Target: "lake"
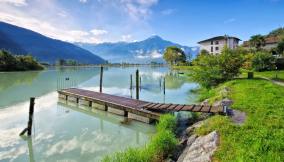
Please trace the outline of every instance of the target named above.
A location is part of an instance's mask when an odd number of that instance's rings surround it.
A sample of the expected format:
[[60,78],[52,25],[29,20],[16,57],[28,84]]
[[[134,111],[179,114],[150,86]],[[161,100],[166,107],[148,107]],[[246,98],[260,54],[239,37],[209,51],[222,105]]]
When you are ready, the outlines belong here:
[[[99,91],[99,84],[100,68],[96,67],[86,67],[82,68],[74,67],[68,68],[52,68],[44,71],[0,73],[0,161],[77,161],[100,161],[104,156],[109,155],[115,152],[124,150],[129,147],[139,147],[144,146],[155,132],[155,126],[134,121],[127,125],[120,124],[124,117],[116,115],[106,112],[76,105],[69,105],[59,102],[56,90],[62,88],[75,87],[95,91]],[[174,71],[170,71],[167,67],[104,67],[103,92],[116,95],[135,98],[135,90],[130,90],[130,75],[133,74],[133,84],[136,69],[139,69],[141,80],[140,99],[148,101],[171,103],[188,104],[195,103],[197,98],[196,94],[192,94],[190,90],[198,87],[197,83],[192,83],[184,76],[180,75]],[[36,97],[33,131],[31,138],[24,138],[19,136],[19,133],[26,127],[28,119],[29,97]],[[163,94],[162,79],[166,77],[166,95]]]

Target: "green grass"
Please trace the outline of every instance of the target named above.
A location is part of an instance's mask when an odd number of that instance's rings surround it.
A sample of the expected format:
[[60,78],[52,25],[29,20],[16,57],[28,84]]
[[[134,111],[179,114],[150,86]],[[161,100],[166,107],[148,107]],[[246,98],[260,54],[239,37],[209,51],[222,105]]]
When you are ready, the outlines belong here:
[[277,79],[284,81],[284,70],[280,70],[282,71],[271,71],[259,72],[255,72],[255,76],[257,77],[262,76],[260,77],[265,77],[271,79],[276,79],[276,75],[277,75]]
[[192,70],[193,66],[179,66],[175,65],[170,67],[173,69],[176,70]]
[[220,145],[214,155],[214,161],[241,161],[280,162],[284,162],[284,87],[279,86],[265,80],[257,79],[250,80],[242,79],[238,79],[223,84],[216,88],[211,90],[207,93],[206,91],[201,91],[203,97],[209,97],[212,102],[215,100],[221,99],[225,95],[220,95],[219,91],[226,87],[230,89],[230,93],[226,95],[234,101],[232,108],[246,112],[247,118],[244,124],[240,126],[233,124],[228,117],[219,115],[211,117],[203,126],[196,130],[197,134],[202,135],[206,134],[216,129],[220,135]]
[[175,136],[174,132],[176,128],[176,118],[173,116],[168,114],[160,117],[160,120],[157,126],[157,133],[154,135],[149,144],[144,147],[140,148],[130,148],[125,151],[116,153],[115,154],[110,156],[107,156],[101,161],[106,162],[153,162],[162,161],[164,157],[169,156],[169,154],[173,151],[177,144],[177,140]]

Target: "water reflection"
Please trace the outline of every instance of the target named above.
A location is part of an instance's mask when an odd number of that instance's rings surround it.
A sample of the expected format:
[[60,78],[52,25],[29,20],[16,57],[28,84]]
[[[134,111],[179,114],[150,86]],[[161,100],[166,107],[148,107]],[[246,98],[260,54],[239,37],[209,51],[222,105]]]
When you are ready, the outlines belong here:
[[[0,84],[8,87],[0,89],[0,161],[89,161],[98,161],[103,157],[112,153],[126,149],[128,147],[138,147],[146,144],[151,136],[155,131],[154,126],[138,122],[133,121],[128,125],[120,124],[124,117],[116,115],[106,112],[65,102],[58,102],[57,92],[55,90],[61,86],[76,86],[85,89],[99,91],[99,68],[62,68],[60,69],[51,69],[47,71],[37,72],[27,72],[26,75],[7,73],[0,73]],[[190,93],[190,89],[196,88],[198,84],[186,82],[186,78],[180,77],[170,73],[167,68],[161,68],[139,67],[142,80],[140,94],[140,98],[147,101],[173,103],[188,104],[195,102],[196,96]],[[122,96],[131,97],[131,91],[135,96],[135,89],[130,90],[130,75],[134,75],[137,67],[131,68],[105,68],[103,83],[103,92]],[[18,136],[19,132],[26,127],[28,116],[28,109],[29,105],[28,100],[32,96],[38,96],[36,100],[34,118],[34,129],[33,136],[29,139],[24,140]],[[163,94],[161,83],[161,79],[166,77],[166,95]],[[14,83],[12,79],[2,78],[4,77],[10,77],[20,81]],[[67,76],[70,80],[65,80]]]

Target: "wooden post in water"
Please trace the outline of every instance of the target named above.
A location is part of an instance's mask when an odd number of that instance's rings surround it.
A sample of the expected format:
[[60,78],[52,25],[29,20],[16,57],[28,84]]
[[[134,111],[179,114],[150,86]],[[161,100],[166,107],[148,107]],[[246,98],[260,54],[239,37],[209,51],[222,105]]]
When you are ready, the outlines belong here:
[[140,90],[141,92],[142,80],[141,76],[139,77],[140,85],[139,83]]
[[20,137],[21,136],[25,134],[25,132],[29,132],[27,133],[29,137],[32,133],[32,124],[33,120],[34,106],[35,102],[34,104],[35,98],[33,97],[31,97],[30,100],[29,114],[29,118],[27,128],[26,128],[20,133]]
[[165,87],[166,89],[165,82],[166,80],[164,76],[163,88],[163,92],[165,96]]
[[103,75],[103,66],[101,66],[100,73],[100,93],[102,93],[102,89]]
[[139,71],[137,68],[136,73],[136,99],[139,100]]
[[130,90],[132,90],[132,73],[130,76]]

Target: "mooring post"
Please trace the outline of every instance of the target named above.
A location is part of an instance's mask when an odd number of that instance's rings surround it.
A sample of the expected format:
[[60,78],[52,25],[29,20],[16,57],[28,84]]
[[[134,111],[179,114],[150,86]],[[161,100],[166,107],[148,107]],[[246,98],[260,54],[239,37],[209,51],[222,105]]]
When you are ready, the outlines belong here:
[[130,88],[132,91],[132,73],[130,76]]
[[32,133],[32,124],[33,120],[34,106],[35,102],[34,104],[35,98],[33,97],[30,98],[29,114],[29,118],[27,128],[26,128],[20,133],[20,137],[21,136],[25,134],[25,132],[29,132],[27,133],[29,137]]
[[27,126],[28,131],[28,135],[29,137],[32,133],[32,125],[33,121],[34,107],[35,102],[33,101],[35,101],[35,97],[31,97],[30,100],[29,115],[28,128]]
[[103,75],[103,66],[101,66],[100,75],[100,93],[102,93],[102,89]]
[[165,96],[165,91],[166,87],[165,84],[166,80],[164,76],[163,88],[163,92]]
[[141,75],[139,78],[140,83],[139,84],[140,90],[141,92],[142,80]]
[[137,68],[136,73],[136,98],[138,101],[139,97],[139,71]]

